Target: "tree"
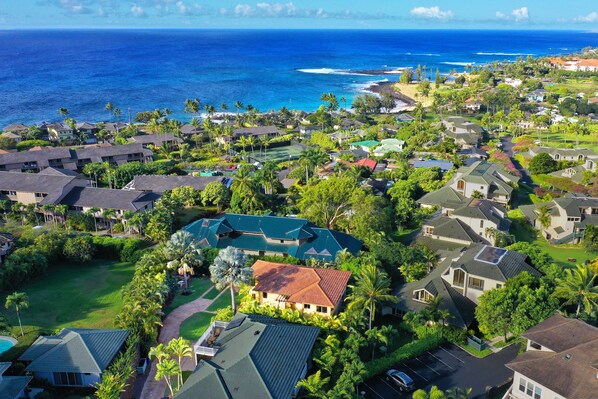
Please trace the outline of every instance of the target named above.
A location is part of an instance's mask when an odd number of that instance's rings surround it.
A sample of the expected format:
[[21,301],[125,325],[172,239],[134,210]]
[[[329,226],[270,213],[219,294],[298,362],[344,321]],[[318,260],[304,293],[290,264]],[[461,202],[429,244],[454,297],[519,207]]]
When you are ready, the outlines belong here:
[[499,334],[504,336],[505,342],[507,339],[507,334],[512,331],[512,316],[516,307],[515,298],[504,286],[503,288],[490,290],[485,292],[480,296],[478,305],[475,310],[475,315],[478,322],[480,331],[485,334]]
[[558,163],[547,153],[540,153],[535,156],[530,160],[529,165],[529,169],[531,174],[545,174],[553,172],[558,169]]
[[175,388],[173,387],[172,378],[177,377],[181,372],[180,366],[178,364],[174,359],[164,359],[163,361],[159,362],[156,367],[157,371],[156,372],[155,379],[158,381],[164,379],[166,382],[169,389],[171,398],[175,395]]
[[24,336],[24,332],[20,316],[20,310],[29,308],[29,302],[28,297],[26,293],[18,292],[13,292],[13,294],[8,295],[5,302],[5,309],[15,308],[22,336]]
[[551,224],[551,212],[550,208],[546,205],[541,205],[538,209],[538,220],[543,228],[548,228]]
[[197,268],[201,266],[203,262],[203,258],[200,244],[192,234],[184,230],[180,230],[172,235],[170,239],[166,244],[164,251],[165,258],[169,260],[168,265],[168,269],[174,269],[184,276],[184,282],[185,286],[184,293],[188,293],[188,287],[187,274],[193,274],[193,268]]
[[413,81],[414,75],[413,70],[409,68],[408,68],[404,70],[400,77],[400,83],[405,84],[409,84]]
[[355,191],[360,189],[354,180],[342,175],[341,177],[334,177],[324,180],[320,180],[317,184],[308,186],[303,191],[301,200],[298,205],[302,215],[311,221],[318,225],[333,229],[339,223],[340,219],[349,217],[351,209],[351,199]]
[[317,399],[327,399],[325,388],[328,384],[330,380],[330,377],[321,377],[321,370],[318,370],[315,374],[309,375],[306,379],[301,380],[297,383],[297,387],[304,388],[307,392],[307,397]]
[[214,259],[214,263],[209,268],[211,275],[211,280],[216,284],[216,288],[221,290],[228,286],[230,289],[232,304],[232,310],[236,314],[236,305],[234,291],[234,287],[243,284],[249,284],[253,273],[251,267],[247,265],[248,257],[240,250],[233,247],[227,247],[219,252],[218,256]]
[[91,236],[86,235],[84,236],[80,236],[69,238],[65,241],[63,252],[67,259],[73,262],[79,263],[83,263],[91,261],[93,259],[93,255],[95,251],[95,246],[91,237]]
[[11,150],[16,148],[17,144],[15,140],[11,138],[4,136],[0,136],[0,149],[5,150]]
[[216,205],[219,213],[230,203],[231,197],[231,193],[229,189],[220,182],[215,181],[207,184],[205,188],[201,193],[201,200],[203,205],[205,206],[209,204]]
[[[176,358],[178,364],[179,370],[182,370],[181,363],[183,358],[188,357],[193,358],[193,350],[191,346],[187,340],[181,337],[171,340],[166,347],[166,351]],[[183,383],[183,377],[182,372],[179,372],[178,377],[178,386],[179,390]]]
[[598,226],[589,224],[586,228],[582,242],[585,248],[589,251],[598,251]]
[[421,389],[414,391],[412,397],[414,399],[448,399],[444,392],[441,390],[436,386],[432,386],[429,392],[429,393]]
[[58,109],[58,113],[62,116],[65,117],[69,114],[69,110],[67,108],[63,107],[62,107]]
[[373,264],[365,265],[357,279],[357,284],[349,286],[353,292],[345,299],[349,302],[348,311],[359,311],[363,313],[367,312],[369,321],[367,329],[371,330],[376,311],[376,306],[383,302],[396,302],[397,298],[390,294],[391,281],[386,273],[380,270]]
[[557,285],[554,293],[555,297],[560,298],[565,300],[564,305],[576,305],[576,317],[579,318],[581,311],[589,317],[598,305],[598,287],[595,286],[596,276],[591,269],[589,265],[578,265],[574,268],[565,270],[565,277],[557,279]]

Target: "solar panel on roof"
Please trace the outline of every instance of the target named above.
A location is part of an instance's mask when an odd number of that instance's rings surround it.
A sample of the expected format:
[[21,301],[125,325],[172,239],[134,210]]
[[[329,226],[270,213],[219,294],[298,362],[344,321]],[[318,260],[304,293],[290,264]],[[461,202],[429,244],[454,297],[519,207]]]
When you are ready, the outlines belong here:
[[230,329],[238,327],[242,324],[246,317],[247,316],[243,316],[233,320],[227,325],[226,330],[230,330]]
[[493,264],[498,264],[508,251],[506,249],[493,247],[489,246],[485,246],[475,257],[475,260]]

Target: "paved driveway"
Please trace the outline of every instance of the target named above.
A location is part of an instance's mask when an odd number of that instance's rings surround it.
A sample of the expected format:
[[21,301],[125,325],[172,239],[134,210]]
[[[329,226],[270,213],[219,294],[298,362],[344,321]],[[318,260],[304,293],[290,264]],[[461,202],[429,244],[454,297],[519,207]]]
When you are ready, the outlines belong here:
[[[465,388],[472,388],[471,398],[483,398],[487,388],[500,385],[508,380],[514,373],[503,366],[517,356],[519,345],[513,345],[499,352],[482,359],[475,358],[456,346],[447,344],[435,350],[427,352],[420,356],[397,365],[395,369],[406,372],[414,381],[416,389],[423,389],[427,391],[434,385],[445,391],[456,387]],[[360,385],[360,391],[365,392],[365,399],[382,399],[411,398],[412,394],[400,392],[396,386],[386,380],[385,375],[379,375]]]

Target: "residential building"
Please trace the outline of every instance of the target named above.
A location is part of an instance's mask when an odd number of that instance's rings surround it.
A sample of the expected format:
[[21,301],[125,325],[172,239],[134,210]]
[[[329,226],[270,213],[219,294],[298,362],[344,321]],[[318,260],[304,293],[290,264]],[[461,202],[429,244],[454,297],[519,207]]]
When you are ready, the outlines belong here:
[[468,204],[471,201],[461,193],[449,186],[444,186],[438,190],[428,193],[416,201],[421,206],[425,208],[431,208],[436,207],[444,214],[448,214],[452,211],[460,207]]
[[333,269],[327,269],[269,262],[258,260],[252,266],[254,282],[249,294],[260,303],[282,308],[297,310],[309,314],[317,313],[326,316],[331,316],[337,314],[341,308],[351,272]]
[[[543,237],[553,244],[570,243],[576,244],[580,243],[584,236],[587,225],[598,225],[598,198],[594,197],[577,196],[572,194],[568,194],[549,202],[530,205],[520,206],[520,208],[531,225],[540,231]],[[543,225],[540,219],[544,208],[548,209],[548,225]]]
[[598,170],[598,154],[593,150],[588,148],[570,149],[546,147],[531,147],[529,150],[529,156],[532,157],[542,153],[548,153],[555,161],[569,161],[582,163],[582,165],[585,170],[594,171]]
[[415,117],[408,113],[401,113],[397,115],[396,119],[398,123],[410,123],[414,121],[415,121]]
[[203,246],[214,248],[225,248],[229,246],[233,246],[242,250],[247,254],[263,256],[267,255],[284,256],[290,256],[301,259],[307,259],[312,258],[327,261],[335,261],[337,252],[344,249],[353,254],[357,254],[361,248],[362,243],[350,235],[329,229],[317,227],[305,219],[292,217],[258,216],[227,213],[215,218],[197,220],[183,229],[193,234]]
[[165,146],[169,148],[177,148],[182,143],[182,139],[176,136],[172,133],[165,133],[161,134],[149,134],[134,136],[128,139],[129,142],[134,143],[141,144],[144,148],[148,148],[148,146],[160,147]]
[[392,138],[388,138],[390,139],[385,139],[381,140],[380,145],[373,150],[373,154],[376,156],[381,157],[388,153],[394,153],[403,151],[405,147],[405,141]]
[[17,172],[0,172],[0,199],[21,203],[25,205],[34,204],[42,205],[47,204],[58,204],[74,187],[87,187],[90,181],[73,176],[58,176],[46,174],[21,173]]
[[294,399],[298,394],[297,382],[306,376],[313,347],[320,331],[318,327],[293,324],[266,316],[237,313],[230,323],[214,322],[194,346],[196,361],[201,358],[195,371],[190,375],[174,399],[195,399],[205,396],[207,392],[210,399]]
[[48,132],[48,136],[50,141],[54,141],[71,140],[75,138],[75,133],[73,129],[65,123],[52,123],[45,126]]
[[187,186],[199,191],[203,191],[208,184],[214,182],[219,182],[228,187],[232,184],[233,178],[218,176],[199,176],[187,175],[183,176],[167,175],[138,175],[122,189],[132,190],[162,194],[166,191],[180,187]]
[[314,125],[307,124],[301,124],[298,128],[299,133],[303,136],[304,136],[308,138],[314,133],[318,131],[321,131],[321,128]]
[[16,239],[12,234],[8,233],[4,233],[0,232],[0,263],[2,263],[6,255],[8,255],[14,246],[15,241]]
[[19,357],[19,361],[27,363],[26,370],[38,379],[47,380],[52,386],[90,387],[102,381],[102,375],[114,358],[123,348],[126,339],[129,334],[128,330],[68,329],[64,328],[57,335],[49,336],[41,336]]
[[350,149],[354,150],[356,149],[360,149],[368,153],[369,154],[372,150],[372,149],[380,144],[378,141],[374,140],[364,140],[366,141],[361,141],[350,143]]
[[527,339],[527,351],[505,366],[514,371],[513,384],[503,398],[507,399],[588,399],[598,397],[598,329],[580,320],[566,318],[558,313],[528,330],[521,336]]
[[3,375],[11,366],[11,362],[0,362],[0,398],[5,399],[22,399],[29,398],[27,388],[33,377],[29,376],[7,376]]
[[86,122],[76,123],[76,128],[80,136],[86,139],[85,140],[86,144],[95,144],[97,141],[95,135],[99,130],[99,129],[95,124]]
[[436,160],[432,159],[430,160],[410,160],[409,163],[412,167],[416,169],[423,168],[433,168],[437,167],[443,172],[445,172],[452,169],[454,166],[453,162],[444,160]]
[[502,204],[508,204],[511,199],[514,189],[520,178],[506,171],[501,165],[484,161],[477,161],[471,165],[462,167],[457,170],[454,177],[448,184],[457,192],[468,198],[478,197],[480,198],[489,199]]
[[13,140],[16,143],[20,143],[18,142],[22,141],[22,136],[19,135],[19,134],[11,132],[5,132],[0,135],[0,136],[4,137],[4,138]]
[[464,106],[465,110],[471,113],[475,112],[479,112],[483,104],[481,100],[472,98],[468,98],[465,102]]
[[526,95],[526,100],[529,102],[544,102],[548,93],[548,91],[544,89],[537,89],[530,92]]
[[594,72],[598,72],[598,59],[586,59],[570,58],[566,59],[562,58],[554,58],[550,60],[551,66],[556,69],[561,69],[571,71],[579,71]]
[[22,138],[23,138],[27,135],[29,127],[23,124],[19,123],[15,123],[7,126],[3,129],[4,132],[8,132],[12,133],[17,134]]
[[132,162],[139,162],[143,163],[152,161],[153,159],[151,151],[143,147],[143,144],[135,143],[136,144],[118,145],[102,145],[88,146],[74,150],[76,161],[77,169],[80,170],[88,163],[103,162],[108,162],[115,165],[120,165]]
[[464,149],[460,151],[459,155],[465,156],[471,159],[472,158],[476,159],[487,160],[489,156],[487,152],[478,148],[467,148],[469,149]]
[[442,134],[444,137],[448,137],[454,139],[456,144],[461,146],[463,148],[467,148],[476,147],[481,139],[483,134],[485,131],[482,127],[465,119],[465,118],[457,116],[449,116],[442,119],[441,124],[445,128]]
[[200,125],[196,126],[189,124],[185,124],[180,127],[180,131],[182,135],[187,136],[187,137],[199,134],[203,134],[204,132],[203,128]]
[[232,140],[234,142],[238,141],[242,137],[254,137],[256,140],[264,137],[270,139],[280,136],[285,133],[281,131],[275,126],[259,126],[261,127],[239,128],[234,130],[231,138],[222,137],[218,137],[216,141],[224,142]]
[[523,272],[527,272],[535,276],[541,276],[539,272],[530,265],[527,255],[514,251],[478,244],[474,244],[465,250],[450,252],[431,273],[421,280],[405,284],[397,288],[394,293],[400,299],[397,303],[385,308],[382,313],[400,315],[409,311],[419,311],[425,309],[433,299],[438,298],[440,309],[446,309],[452,315],[447,323],[463,328],[468,328],[474,318],[474,310],[482,293],[489,290],[502,287],[507,280]]

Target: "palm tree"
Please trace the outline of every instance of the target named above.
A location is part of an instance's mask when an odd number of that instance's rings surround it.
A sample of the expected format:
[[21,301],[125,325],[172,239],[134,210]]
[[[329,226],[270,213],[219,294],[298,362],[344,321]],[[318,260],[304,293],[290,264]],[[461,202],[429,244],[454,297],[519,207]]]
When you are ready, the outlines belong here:
[[55,206],[55,210],[61,217],[62,222],[66,227],[66,215],[68,211],[68,205],[61,204]]
[[[188,341],[181,337],[170,340],[165,350],[172,355],[177,357],[178,365],[180,370],[182,370],[181,363],[182,359],[186,357],[193,357],[193,350],[191,346]],[[182,373],[178,373],[178,389],[184,384],[183,383]]]
[[20,310],[25,309],[29,307],[29,302],[28,297],[26,293],[19,292],[15,292],[7,296],[5,304],[5,308],[9,309],[14,306],[16,312],[22,336],[24,336],[24,332],[20,316]]
[[114,110],[114,105],[110,102],[108,102],[103,109],[107,111],[109,116],[108,120],[111,120],[112,111]]
[[54,224],[54,218],[53,214],[54,214],[55,205],[53,204],[48,203],[41,206],[40,209],[43,213],[45,222],[49,221],[48,220],[48,215],[52,215],[51,222],[52,220],[52,224]]
[[155,378],[159,382],[163,377],[166,382],[170,392],[170,398],[174,398],[175,391],[172,384],[171,377],[177,376],[181,373],[180,368],[176,361],[172,359],[166,359],[157,364],[157,369],[156,373]]
[[113,209],[104,209],[102,213],[102,216],[109,226],[109,232],[112,232],[113,226],[113,218],[116,217],[116,211]]
[[97,226],[97,221],[96,216],[97,214],[100,210],[101,209],[96,207],[92,207],[88,209],[86,213],[92,217],[94,221],[94,225],[95,231],[96,233],[98,231]]
[[216,288],[221,290],[229,285],[231,296],[233,313],[236,313],[236,306],[234,292],[234,287],[242,283],[249,284],[253,273],[251,267],[246,264],[248,260],[247,256],[240,250],[234,247],[228,247],[220,251],[220,252],[209,269],[211,274],[211,280],[216,284]]
[[376,306],[383,302],[396,302],[397,298],[390,294],[391,281],[386,273],[380,270],[373,264],[369,264],[362,268],[356,285],[350,287],[352,291],[351,295],[347,297],[346,301],[349,301],[348,310],[358,310],[362,312],[368,311],[369,323],[369,330],[371,330],[376,311]]
[[62,107],[58,109],[58,113],[62,116],[65,117],[69,114],[69,110],[67,108],[63,107]]
[[576,314],[577,319],[582,311],[589,317],[598,305],[598,288],[594,284],[597,275],[592,271],[589,265],[578,265],[573,269],[566,269],[564,278],[556,278],[557,285],[553,294],[558,298],[565,299],[564,305],[577,305]]
[[538,208],[538,220],[544,229],[551,225],[551,213],[550,209],[547,205],[543,205]]
[[201,266],[203,259],[200,244],[192,234],[184,230],[180,230],[172,235],[170,239],[165,246],[164,253],[167,259],[169,259],[168,266],[169,269],[175,269],[184,276],[184,282],[185,288],[183,293],[187,294],[189,291],[188,289],[187,274],[193,274],[193,267],[197,267]]
[[317,399],[326,399],[326,392],[325,388],[328,384],[331,378],[329,377],[322,378],[320,369],[315,373],[302,380],[297,383],[297,387],[304,388],[307,392],[307,397]]

